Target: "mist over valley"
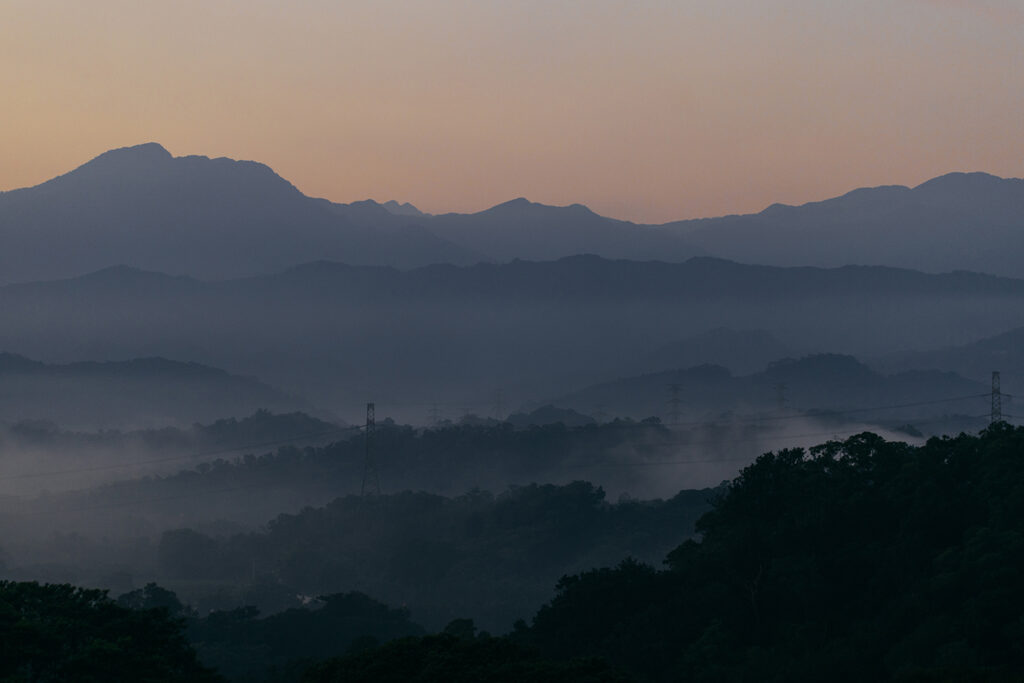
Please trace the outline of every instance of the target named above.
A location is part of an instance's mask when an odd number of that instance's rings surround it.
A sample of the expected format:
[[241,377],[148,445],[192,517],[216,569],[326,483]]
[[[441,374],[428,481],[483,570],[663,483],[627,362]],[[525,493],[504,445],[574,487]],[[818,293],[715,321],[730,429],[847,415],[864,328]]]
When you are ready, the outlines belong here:
[[[1024,181],[976,173],[944,175],[915,187],[871,187],[803,206],[773,205],[756,214],[649,225],[606,218],[579,204],[557,207],[516,199],[477,213],[427,214],[401,198],[343,204],[307,196],[262,163],[198,156],[177,157],[151,143],[113,150],[41,185],[0,193],[0,601],[77,599],[175,632],[184,671],[234,680],[340,680],[356,671],[437,654],[493,672],[500,648],[514,680],[529,680],[524,671],[571,672],[565,680],[718,680],[709,671],[804,670],[790,680],[813,680],[824,665],[811,656],[832,623],[838,659],[866,657],[862,672],[894,680],[884,660],[935,666],[953,642],[968,642],[990,673],[1017,671],[1013,610],[987,617],[1007,634],[985,640],[948,614],[921,617],[946,626],[888,653],[851,611],[794,613],[803,596],[855,585],[850,572],[875,577],[881,615],[904,588],[921,615],[936,572],[971,571],[987,543],[1016,558],[1020,535],[1018,398],[1024,390],[1024,271],[1014,264],[1024,244]],[[638,644],[643,609],[671,636],[662,644]],[[891,577],[864,555],[867,539],[896,567]],[[1022,594],[1019,577],[995,581],[1009,605]],[[579,610],[601,613],[589,632]],[[676,604],[684,618],[663,613],[662,604]]]

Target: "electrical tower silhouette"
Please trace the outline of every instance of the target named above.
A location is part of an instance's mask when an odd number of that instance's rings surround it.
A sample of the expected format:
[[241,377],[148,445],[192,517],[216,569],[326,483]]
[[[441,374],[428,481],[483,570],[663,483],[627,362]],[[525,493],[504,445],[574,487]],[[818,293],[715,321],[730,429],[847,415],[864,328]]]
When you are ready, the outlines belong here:
[[1003,420],[1001,407],[1002,399],[1000,376],[999,371],[993,371],[991,383],[991,409],[990,424],[994,424]]
[[680,419],[680,407],[682,402],[680,396],[680,391],[683,385],[679,383],[672,383],[667,385],[670,391],[670,397],[667,402],[669,406],[669,423],[672,424],[678,423]]
[[365,447],[364,471],[361,489],[361,496],[365,497],[369,495],[380,495],[379,481],[375,458],[374,446],[375,436],[375,404],[371,402],[366,406]]

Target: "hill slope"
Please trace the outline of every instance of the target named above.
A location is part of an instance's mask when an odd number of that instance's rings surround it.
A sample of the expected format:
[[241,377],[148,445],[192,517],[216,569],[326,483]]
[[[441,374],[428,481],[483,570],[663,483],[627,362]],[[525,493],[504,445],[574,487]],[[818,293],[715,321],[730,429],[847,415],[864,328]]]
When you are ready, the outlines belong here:
[[928,181],[916,187],[891,186],[859,189],[833,199],[796,206],[774,205],[757,214],[665,224],[664,228],[716,256],[745,262],[787,266],[808,265],[831,267],[849,264],[885,265],[934,272],[969,270],[1016,277],[1024,276],[1024,266],[1018,258],[1024,248],[1024,179],[1006,179],[982,173],[951,173]]
[[355,224],[325,201],[310,199],[262,163],[199,156],[175,157],[155,143],[108,151],[75,170],[34,187],[0,193],[0,230],[5,246],[0,252],[0,280],[11,282],[68,277],[119,264],[172,273],[220,279],[269,272],[316,258],[331,258],[352,263],[369,263],[407,266],[441,262],[474,262],[475,256],[418,228],[401,224],[386,232]]
[[303,402],[253,378],[229,374],[222,370],[194,363],[185,363],[154,357],[118,362],[77,362],[66,364],[47,364],[9,353],[0,353],[0,414],[5,422],[24,420],[41,420],[76,429],[93,428],[119,429],[142,426],[188,425],[223,417],[247,415],[261,408],[284,412],[305,407]]
[[554,262],[433,266],[406,271],[318,262],[267,276],[211,283],[120,268],[68,280],[1,287],[0,304],[6,325],[0,331],[1,348],[50,361],[148,356],[184,358],[257,376],[328,408],[348,404],[344,417],[355,421],[368,400],[401,419],[422,423],[433,401],[453,402],[445,417],[456,417],[468,409],[487,416],[493,412],[495,389],[504,388],[508,408],[516,410],[520,401],[562,394],[571,389],[622,375],[623,359],[639,358],[671,342],[719,327],[765,330],[789,348],[827,349],[859,356],[968,342],[974,335],[1002,332],[1008,319],[1024,319],[1024,281],[969,274],[930,275],[886,268],[770,268],[701,258],[678,264],[610,261],[594,257],[574,257]]
[[[817,354],[797,359],[783,359],[771,364],[764,371],[736,377],[723,367],[708,365],[651,373],[593,385],[552,400],[557,405],[584,411],[599,405],[612,414],[636,417],[659,416],[667,420],[672,412],[668,402],[670,385],[678,385],[679,416],[686,423],[728,415],[762,415],[769,421],[790,418],[805,411],[836,411],[841,418],[896,423],[953,414],[975,416],[987,410],[986,385],[949,372],[922,370],[885,375],[874,371],[850,356],[834,354]],[[970,396],[961,400],[935,403],[940,400]],[[938,426],[927,423],[922,427]]]

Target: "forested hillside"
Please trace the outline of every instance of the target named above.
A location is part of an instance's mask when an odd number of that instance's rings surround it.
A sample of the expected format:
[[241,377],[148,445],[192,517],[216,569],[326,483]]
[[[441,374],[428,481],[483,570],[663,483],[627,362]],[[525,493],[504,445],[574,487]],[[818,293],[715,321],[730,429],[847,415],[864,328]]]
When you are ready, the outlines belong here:
[[[1024,429],[998,423],[976,436],[933,438],[919,448],[867,433],[805,449],[766,453],[713,497],[713,506],[696,524],[697,535],[667,551],[664,569],[633,558],[678,534],[687,522],[680,514],[697,491],[660,503],[625,501],[609,506],[591,486],[532,487],[497,497],[476,493],[456,499],[410,494],[367,500],[352,498],[278,519],[263,533],[218,540],[182,530],[166,534],[161,544],[162,559],[172,571],[198,579],[251,571],[253,557],[266,574],[265,592],[292,582],[316,591],[361,583],[371,596],[339,592],[260,621],[256,609],[196,612],[156,585],[121,597],[121,604],[137,609],[163,608],[187,618],[189,636],[207,663],[217,663],[236,680],[378,681],[508,681],[524,679],[574,681],[1016,681],[1024,667]],[[514,596],[530,567],[562,564],[571,554],[594,567],[562,578],[548,602],[504,637],[477,630],[492,612],[482,595]],[[442,600],[431,618],[434,635],[420,636],[417,611],[391,610],[370,598],[390,592],[389,602],[406,604],[397,586],[419,601],[432,592]],[[34,616],[12,611],[5,619],[13,627],[35,618],[45,631],[58,615],[46,607]]]

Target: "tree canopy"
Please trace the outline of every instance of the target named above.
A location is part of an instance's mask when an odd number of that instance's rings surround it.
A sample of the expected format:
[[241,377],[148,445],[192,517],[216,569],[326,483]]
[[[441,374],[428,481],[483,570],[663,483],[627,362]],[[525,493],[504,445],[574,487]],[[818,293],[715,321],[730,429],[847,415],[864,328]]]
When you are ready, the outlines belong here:
[[199,664],[194,652],[183,635],[183,623],[171,616],[165,608],[134,610],[118,605],[104,591],[61,585],[0,581],[0,681],[58,681],[100,682],[117,681],[220,681],[221,677]]
[[701,539],[686,541],[668,555],[665,572],[629,560],[612,569],[598,569],[562,579],[554,599],[540,610],[529,627],[521,625],[516,637],[555,657],[603,655],[643,679],[709,681],[1016,680],[1024,666],[1024,430],[998,423],[980,435],[929,440],[922,448],[888,441],[869,433],[815,447],[766,454],[742,472],[698,524]]

